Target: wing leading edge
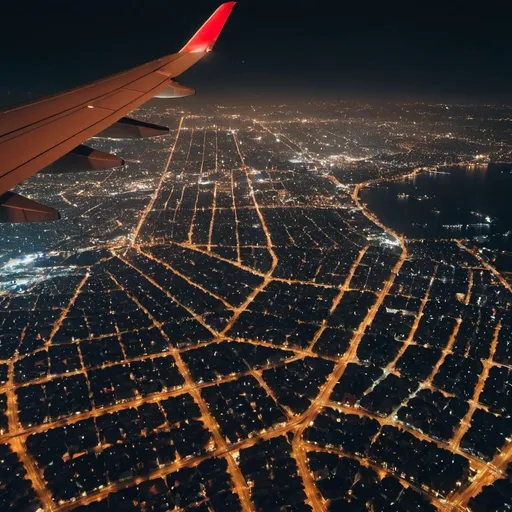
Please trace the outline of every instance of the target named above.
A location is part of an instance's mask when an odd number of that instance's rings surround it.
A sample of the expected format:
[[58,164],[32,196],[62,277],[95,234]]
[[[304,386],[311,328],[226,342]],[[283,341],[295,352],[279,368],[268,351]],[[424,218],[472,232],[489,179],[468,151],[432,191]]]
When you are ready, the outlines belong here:
[[213,48],[236,3],[228,1],[219,7],[179,53],[170,55],[82,87],[0,112],[0,206],[7,200],[12,201],[9,190],[24,180],[72,152],[86,140],[103,132],[138,107],[160,93],[166,98],[168,91],[177,90],[176,97],[183,96],[183,87],[172,81],[200,60]]

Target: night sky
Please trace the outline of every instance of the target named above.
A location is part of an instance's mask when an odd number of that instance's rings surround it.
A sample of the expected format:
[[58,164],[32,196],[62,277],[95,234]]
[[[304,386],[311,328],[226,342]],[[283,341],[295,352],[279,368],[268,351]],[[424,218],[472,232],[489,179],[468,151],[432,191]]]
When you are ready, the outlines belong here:
[[[213,54],[181,77],[180,81],[198,89],[200,101],[267,101],[291,99],[319,100],[333,98],[471,101],[510,101],[512,97],[512,67],[509,16],[490,2],[480,4],[479,10],[474,10],[467,1],[408,3],[337,2],[240,0]],[[38,1],[15,1],[2,6],[0,104],[14,103],[81,84],[177,51],[219,4],[216,0],[178,2],[169,0]]]

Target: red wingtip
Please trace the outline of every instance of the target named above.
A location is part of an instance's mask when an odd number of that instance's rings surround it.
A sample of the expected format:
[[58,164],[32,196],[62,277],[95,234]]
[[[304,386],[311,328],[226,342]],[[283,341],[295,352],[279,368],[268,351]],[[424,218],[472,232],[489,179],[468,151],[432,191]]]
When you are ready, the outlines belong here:
[[195,53],[211,51],[213,47],[224,27],[236,3],[234,0],[223,4],[217,9],[185,46],[181,51],[182,52]]

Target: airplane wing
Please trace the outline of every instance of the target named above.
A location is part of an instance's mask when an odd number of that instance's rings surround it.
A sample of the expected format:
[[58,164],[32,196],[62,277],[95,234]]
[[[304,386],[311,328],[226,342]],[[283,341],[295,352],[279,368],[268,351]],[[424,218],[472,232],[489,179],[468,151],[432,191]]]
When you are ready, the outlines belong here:
[[179,53],[164,57],[132,69],[75,89],[0,112],[0,222],[32,222],[58,219],[60,215],[54,210],[12,193],[10,189],[34,174],[46,169],[50,172],[62,172],[63,164],[70,170],[109,168],[123,163],[122,159],[81,145],[84,141],[95,136],[126,138],[149,136],[165,133],[169,129],[125,117],[129,113],[155,96],[169,98],[194,94],[194,90],[174,82],[176,78],[206,55],[213,47],[232,11],[236,2],[226,2],[219,7]]

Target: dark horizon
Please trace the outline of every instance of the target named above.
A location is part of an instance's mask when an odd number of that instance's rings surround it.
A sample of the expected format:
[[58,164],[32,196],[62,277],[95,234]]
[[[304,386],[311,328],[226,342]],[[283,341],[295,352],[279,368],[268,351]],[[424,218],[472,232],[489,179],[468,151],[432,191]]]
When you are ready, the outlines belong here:
[[[512,98],[510,84],[512,77],[508,47],[507,16],[497,11],[474,11],[460,2],[422,10],[403,4],[370,6],[362,3],[343,5],[317,5],[301,0],[288,4],[240,0],[212,56],[182,77],[181,81],[197,89],[203,100],[217,101],[255,98],[264,101],[293,97],[320,100],[327,98],[377,100],[477,102],[509,102]],[[178,50],[220,2],[216,0],[195,1],[193,6],[161,1],[146,3],[115,0],[105,3],[72,4],[57,0],[50,5],[13,3],[4,9],[4,19],[13,21],[3,27],[0,39],[4,78],[0,87],[0,104],[13,104],[76,86],[129,68]]]

